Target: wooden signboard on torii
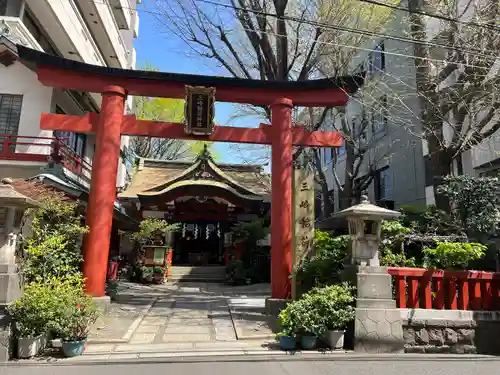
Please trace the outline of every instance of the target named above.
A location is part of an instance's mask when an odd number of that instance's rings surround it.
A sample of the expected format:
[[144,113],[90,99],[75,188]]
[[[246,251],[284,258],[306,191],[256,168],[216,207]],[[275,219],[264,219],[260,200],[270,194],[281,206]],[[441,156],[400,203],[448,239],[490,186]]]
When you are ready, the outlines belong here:
[[[35,70],[41,83],[48,86],[85,92],[102,93],[101,114],[89,113],[83,116],[74,116],[44,113],[41,117],[41,128],[45,130],[64,131],[96,134],[96,148],[93,161],[92,178],[87,213],[89,232],[84,250],[84,271],[87,292],[95,297],[104,296],[106,271],[114,201],[116,197],[116,181],[120,150],[120,135],[149,136],[176,139],[245,143],[272,145],[271,262],[272,298],[287,298],[290,294],[290,275],[292,271],[292,204],[293,146],[300,145],[310,147],[337,147],[341,145],[341,134],[337,132],[308,132],[301,126],[292,124],[292,107],[345,106],[350,94],[354,93],[363,83],[363,77],[347,77],[296,82],[276,82],[115,69],[90,65],[45,54],[18,45],[18,51],[21,61]],[[127,95],[186,99],[186,90],[192,101],[187,106],[187,124],[138,120],[134,115],[124,115],[124,104]],[[262,124],[256,128],[212,126],[213,101],[269,106],[271,111],[271,124]]]

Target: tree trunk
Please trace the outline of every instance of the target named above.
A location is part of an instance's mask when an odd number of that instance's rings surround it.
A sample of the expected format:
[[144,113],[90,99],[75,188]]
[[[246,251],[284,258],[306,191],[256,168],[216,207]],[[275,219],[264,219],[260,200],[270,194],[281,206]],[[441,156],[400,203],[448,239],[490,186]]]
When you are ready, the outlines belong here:
[[[437,208],[448,211],[449,209],[449,203],[447,199],[437,194],[437,190],[442,181],[445,176],[451,173],[451,160],[448,156],[444,143],[442,117],[439,112],[439,96],[432,78],[428,46],[421,43],[414,43],[413,48],[416,71],[416,85],[418,96],[420,100],[422,126],[425,134],[428,145],[428,149],[431,160],[430,166],[432,170],[434,195]],[[410,13],[410,29],[413,40],[418,41],[426,41],[426,25],[422,15],[414,13]],[[424,0],[409,0],[409,10],[421,12],[424,10]]]
[[353,199],[355,195],[354,188],[354,177],[355,179],[354,173],[355,153],[354,148],[352,143],[348,141],[345,141],[346,159],[344,188],[344,192],[343,196],[346,200],[347,206],[346,208],[351,206],[354,204]]
[[327,218],[331,216],[332,210],[332,206],[330,198],[330,193],[328,187],[328,182],[327,184],[326,176],[322,168],[321,161],[318,149],[314,149],[314,161],[317,173],[317,180],[321,187],[322,202],[323,204],[322,212],[323,218]]

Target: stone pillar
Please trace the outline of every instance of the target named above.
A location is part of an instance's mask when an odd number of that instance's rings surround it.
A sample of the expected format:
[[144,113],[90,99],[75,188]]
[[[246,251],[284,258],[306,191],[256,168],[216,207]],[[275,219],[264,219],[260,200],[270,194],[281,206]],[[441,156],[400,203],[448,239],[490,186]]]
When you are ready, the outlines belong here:
[[4,225],[4,231],[0,236],[0,362],[8,361],[10,357],[10,320],[6,310],[7,306],[12,302],[20,297],[22,293],[22,283],[21,276],[18,272],[18,268],[15,262],[16,240],[18,228],[14,227],[16,208],[12,207],[6,207],[6,219]]
[[373,353],[399,353],[404,351],[404,345],[402,319],[400,310],[396,308],[396,303],[392,296],[392,278],[387,272],[387,268],[378,266],[358,266],[356,278],[357,293],[356,314],[354,328],[354,347],[356,352]]
[[102,96],[102,104],[96,139],[96,149],[93,161],[92,177],[87,212],[87,223],[89,227],[89,232],[85,239],[83,274],[85,278],[86,292],[96,298],[98,303],[106,304],[109,299],[105,298],[105,285],[114,206],[116,195],[116,186],[117,172],[120,153],[120,133],[124,114],[125,90],[116,86],[108,86]]

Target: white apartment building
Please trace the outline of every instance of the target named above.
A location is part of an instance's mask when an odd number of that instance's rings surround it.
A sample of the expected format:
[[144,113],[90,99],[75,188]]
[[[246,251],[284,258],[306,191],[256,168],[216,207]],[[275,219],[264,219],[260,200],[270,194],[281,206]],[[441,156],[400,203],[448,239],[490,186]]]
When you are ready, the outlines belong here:
[[[95,135],[41,131],[39,125],[41,113],[46,112],[81,115],[87,112],[99,112],[101,95],[55,89],[43,86],[37,79],[36,73],[3,52],[9,48],[15,50],[15,45],[19,44],[54,55],[90,64],[125,69],[134,69],[136,65],[136,53],[132,42],[138,37],[139,17],[136,6],[140,0],[0,0],[0,178],[34,178],[63,190],[88,192],[95,144]],[[122,156],[117,177],[117,189],[123,189],[128,182],[132,168],[128,148],[129,137],[122,136]],[[49,156],[54,150],[55,141],[63,162],[54,164]],[[132,113],[133,97],[127,99],[126,112]]]
[[[365,85],[356,96],[351,99],[346,108],[346,120],[353,124],[354,135],[361,145],[369,145],[359,173],[355,176],[359,178],[370,171],[374,171],[374,178],[367,192],[370,201],[391,208],[395,208],[405,205],[429,205],[434,203],[434,197],[427,145],[422,133],[420,102],[416,92],[416,73],[412,43],[388,38],[377,38],[368,41],[356,55],[349,67],[351,74],[366,71]],[[452,166],[456,172],[477,176],[487,174],[500,168],[500,132],[497,132],[483,142],[462,154],[462,166]],[[345,208],[345,198],[340,188],[345,184],[346,157],[344,146],[338,150],[326,149],[321,151],[322,162],[332,199],[334,212]],[[409,38],[408,12],[395,11],[391,23],[383,33]],[[440,37],[442,21],[428,17],[427,22],[427,41],[446,44]],[[444,48],[439,47],[431,47],[432,67],[438,72],[442,60],[446,59]],[[335,120],[331,119],[325,123],[325,130],[341,130],[339,116],[334,116]],[[407,9],[407,1],[402,1],[399,6]],[[465,14],[464,21],[468,20]]]

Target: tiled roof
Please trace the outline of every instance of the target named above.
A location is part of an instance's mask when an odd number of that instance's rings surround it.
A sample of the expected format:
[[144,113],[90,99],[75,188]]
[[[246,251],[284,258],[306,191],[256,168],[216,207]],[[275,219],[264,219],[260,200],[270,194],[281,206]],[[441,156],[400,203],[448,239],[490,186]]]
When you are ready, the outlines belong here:
[[63,201],[74,201],[77,199],[62,192],[54,187],[44,184],[38,181],[28,182],[22,179],[12,179],[12,185],[16,191],[38,202],[40,202],[46,199],[57,199]]
[[[119,194],[119,198],[136,198],[140,193],[165,183],[179,176],[195,163],[187,162],[178,162],[151,160],[145,159],[143,165],[137,170],[132,179],[130,186],[123,192]],[[268,175],[264,174],[261,166],[253,165],[219,164],[216,163],[217,167],[224,172],[227,177],[232,179],[240,185],[258,195],[266,196],[270,194],[271,183]]]

